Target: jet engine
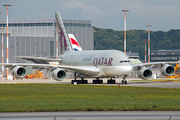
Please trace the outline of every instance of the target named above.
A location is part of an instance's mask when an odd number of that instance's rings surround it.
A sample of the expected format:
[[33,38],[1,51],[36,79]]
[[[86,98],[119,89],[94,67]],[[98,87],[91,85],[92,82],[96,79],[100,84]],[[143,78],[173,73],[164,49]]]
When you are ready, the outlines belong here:
[[57,68],[58,69],[53,70],[52,73],[52,78],[58,81],[60,81],[64,79],[65,79],[66,75],[66,74],[65,70]]
[[175,70],[173,66],[168,64],[165,64],[160,70],[161,74],[165,76],[170,76],[174,74]]
[[26,69],[24,67],[20,66],[17,66],[13,68],[12,71],[12,76],[16,78],[24,78],[26,74]]
[[141,69],[137,71],[138,76],[142,79],[149,79],[152,75],[152,71],[145,67],[142,67]]

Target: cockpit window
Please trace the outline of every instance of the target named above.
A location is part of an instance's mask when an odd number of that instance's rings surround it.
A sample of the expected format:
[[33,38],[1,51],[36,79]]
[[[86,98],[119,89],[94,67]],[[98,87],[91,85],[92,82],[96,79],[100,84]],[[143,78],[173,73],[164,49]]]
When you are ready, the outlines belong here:
[[131,61],[129,60],[121,60],[120,63],[129,63]]

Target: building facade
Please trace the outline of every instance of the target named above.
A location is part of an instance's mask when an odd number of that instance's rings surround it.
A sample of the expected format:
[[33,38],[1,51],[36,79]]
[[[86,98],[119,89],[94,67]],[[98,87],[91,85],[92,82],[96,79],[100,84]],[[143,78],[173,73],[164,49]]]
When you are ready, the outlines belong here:
[[[43,20],[9,20],[9,25],[8,23],[9,29],[8,28],[9,42],[9,63],[25,63],[26,61],[15,56],[27,56],[48,57],[52,57],[56,56],[56,23],[55,19],[45,19]],[[83,50],[94,50],[93,32],[94,34],[93,29],[91,26],[91,21],[89,20],[63,20],[64,25],[67,32],[67,34],[74,34],[76,38],[81,46]],[[0,20],[0,28],[4,28],[3,33],[3,38],[2,35],[2,30],[0,29],[0,44],[2,43],[2,39],[3,39],[4,46],[3,44],[4,51],[4,62],[6,63],[7,52],[6,48],[7,40],[6,27],[7,25],[6,20]],[[2,45],[0,45],[0,49],[2,50]],[[0,56],[2,56],[2,52],[0,52]],[[0,59],[1,64],[2,63],[2,59]]]
[[160,50],[156,51],[151,51],[151,62],[158,62],[173,61],[179,61],[180,59],[180,50]]

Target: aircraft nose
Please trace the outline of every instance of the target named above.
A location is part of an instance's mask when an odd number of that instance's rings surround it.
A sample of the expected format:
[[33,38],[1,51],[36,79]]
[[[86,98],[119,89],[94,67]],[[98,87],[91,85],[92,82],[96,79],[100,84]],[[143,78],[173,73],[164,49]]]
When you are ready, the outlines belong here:
[[121,67],[123,68],[119,68],[121,69],[121,73],[125,74],[123,75],[128,75],[133,71],[133,67],[130,65],[126,66]]
[[128,67],[127,65],[127,70],[128,72],[132,72],[133,68],[130,64]]

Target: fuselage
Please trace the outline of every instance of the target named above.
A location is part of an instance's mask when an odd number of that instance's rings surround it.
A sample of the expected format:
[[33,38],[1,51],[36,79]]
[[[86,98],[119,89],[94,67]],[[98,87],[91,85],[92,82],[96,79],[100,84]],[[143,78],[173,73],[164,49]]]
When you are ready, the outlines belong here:
[[[87,51],[68,51],[63,54],[64,55],[59,56],[60,59],[62,59],[61,65],[76,66],[92,68],[99,69],[100,72],[96,75],[90,76],[93,77],[110,77],[124,75],[129,75],[132,71],[132,66],[128,56],[122,52],[117,50],[89,50]],[[82,75],[84,74],[82,73],[81,73]],[[90,77],[89,75],[88,77]]]

